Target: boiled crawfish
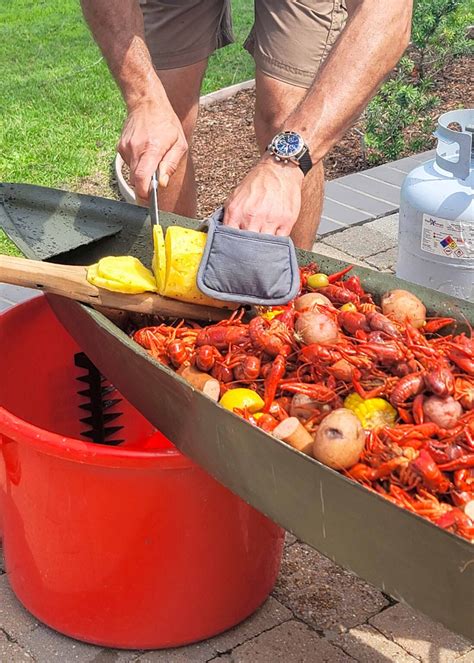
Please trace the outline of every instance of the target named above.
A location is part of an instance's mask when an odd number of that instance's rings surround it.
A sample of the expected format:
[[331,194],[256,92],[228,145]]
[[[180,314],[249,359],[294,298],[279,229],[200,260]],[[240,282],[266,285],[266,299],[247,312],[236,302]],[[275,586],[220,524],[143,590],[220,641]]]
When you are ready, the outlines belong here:
[[[289,414],[292,399],[303,395],[311,405],[300,421],[312,435],[327,412],[343,405],[345,397],[356,392],[362,399],[385,397],[399,413],[397,423],[367,432],[365,448],[357,464],[345,471],[348,476],[402,507],[427,518],[438,525],[470,540],[474,538],[472,515],[474,510],[474,339],[468,334],[453,334],[453,318],[432,318],[421,329],[390,319],[365,291],[358,276],[348,275],[350,267],[328,276],[329,285],[315,289],[332,303],[319,310],[339,323],[334,342],[305,345],[293,327],[299,313],[292,302],[270,317],[263,310],[248,323],[243,321],[243,310],[233,313],[227,320],[201,328],[194,323],[163,324],[137,330],[133,336],[155,359],[176,369],[189,365],[216,378],[221,383],[221,394],[237,385],[251,388],[263,398],[264,407],[257,417],[244,409],[238,412],[250,423],[270,433]],[[453,402],[462,414],[446,430],[426,419],[429,415],[438,420],[426,405],[426,397],[430,397],[430,407],[440,399]],[[302,293],[308,293],[307,278],[319,270],[313,263],[301,269]]]

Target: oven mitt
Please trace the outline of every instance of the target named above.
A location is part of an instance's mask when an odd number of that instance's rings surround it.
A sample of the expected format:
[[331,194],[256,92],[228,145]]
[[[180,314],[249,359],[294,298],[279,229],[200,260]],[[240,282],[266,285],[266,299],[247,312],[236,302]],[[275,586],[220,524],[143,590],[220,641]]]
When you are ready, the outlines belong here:
[[203,222],[200,229],[208,232],[206,244],[197,275],[197,287],[207,296],[225,301],[266,306],[273,306],[286,304],[298,294],[300,283],[299,269],[294,245],[290,237],[276,236],[237,229],[223,225],[224,210],[222,206]]

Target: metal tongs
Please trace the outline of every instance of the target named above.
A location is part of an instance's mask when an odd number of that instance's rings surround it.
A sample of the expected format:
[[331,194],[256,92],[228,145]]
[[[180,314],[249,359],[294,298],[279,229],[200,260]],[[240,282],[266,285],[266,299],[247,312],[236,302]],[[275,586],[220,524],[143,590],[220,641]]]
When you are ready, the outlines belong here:
[[158,181],[157,172],[154,172],[152,176],[151,182],[150,203],[150,214],[152,233],[152,238],[154,232],[153,228],[160,225],[159,213],[158,198]]

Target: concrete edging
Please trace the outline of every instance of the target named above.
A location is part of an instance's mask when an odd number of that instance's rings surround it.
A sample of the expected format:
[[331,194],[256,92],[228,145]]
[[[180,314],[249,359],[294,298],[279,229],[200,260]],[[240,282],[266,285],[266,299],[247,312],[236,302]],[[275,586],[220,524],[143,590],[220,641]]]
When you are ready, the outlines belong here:
[[[235,95],[239,92],[244,90],[251,89],[255,86],[255,79],[252,79],[235,84],[207,94],[200,97],[199,104],[203,107],[207,107],[211,105],[225,100]],[[134,191],[126,181],[123,175],[123,168],[124,162],[120,154],[117,153],[114,162],[114,167],[119,190],[125,201],[132,204],[136,204],[136,199]]]
[[255,88],[255,79],[251,79],[246,81],[229,86],[200,97],[200,105],[206,107],[217,102],[223,101],[235,95],[239,92],[245,90]]

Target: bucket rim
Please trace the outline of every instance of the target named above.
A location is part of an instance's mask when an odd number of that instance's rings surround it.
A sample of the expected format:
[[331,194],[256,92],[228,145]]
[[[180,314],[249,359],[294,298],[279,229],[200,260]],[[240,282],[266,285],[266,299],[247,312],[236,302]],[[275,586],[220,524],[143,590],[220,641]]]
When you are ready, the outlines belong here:
[[[11,412],[0,404],[0,450],[5,440],[12,440],[18,443],[27,445],[39,452],[74,462],[93,465],[119,468],[132,467],[139,469],[147,469],[151,467],[160,467],[160,469],[189,469],[196,468],[196,464],[177,449],[147,450],[141,450],[118,446],[114,447],[95,443],[64,435],[42,428],[25,420]],[[0,312],[0,327],[2,322],[17,315],[19,310],[24,308],[48,306],[45,296],[39,296],[20,303]]]
[[150,467],[158,467],[162,469],[190,469],[196,466],[192,461],[177,450],[169,449],[152,451],[148,450],[143,451],[121,447],[111,447],[66,436],[35,426],[0,406],[0,451],[3,444],[11,440],[19,444],[23,444],[41,453],[73,462],[91,465],[124,468],[148,469]]

